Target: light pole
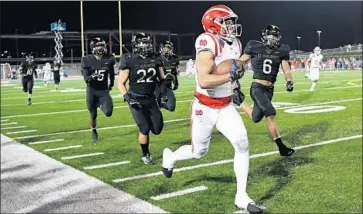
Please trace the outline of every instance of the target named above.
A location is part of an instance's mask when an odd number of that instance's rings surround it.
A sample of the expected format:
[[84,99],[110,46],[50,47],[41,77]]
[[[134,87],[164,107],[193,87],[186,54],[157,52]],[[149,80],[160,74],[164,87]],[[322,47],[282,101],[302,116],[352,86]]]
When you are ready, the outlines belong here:
[[298,51],[300,51],[300,41],[301,37],[299,36],[297,36],[298,42]]
[[317,31],[318,35],[318,44],[321,49],[320,35],[320,34],[323,32],[319,30]]

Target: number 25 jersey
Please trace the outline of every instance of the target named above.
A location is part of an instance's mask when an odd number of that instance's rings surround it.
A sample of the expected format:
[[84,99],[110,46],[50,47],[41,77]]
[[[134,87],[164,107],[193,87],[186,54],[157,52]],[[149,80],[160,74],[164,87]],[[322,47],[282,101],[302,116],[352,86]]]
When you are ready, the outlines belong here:
[[119,70],[129,70],[129,90],[134,93],[152,96],[155,92],[157,81],[156,81],[159,76],[159,67],[163,67],[162,59],[156,56],[144,57],[138,54],[127,53],[122,55],[120,59],[120,65]]
[[253,79],[267,80],[273,83],[276,81],[276,78],[279,71],[280,65],[283,60],[290,60],[289,54],[290,50],[289,46],[282,44],[278,47],[270,49],[266,47],[263,43],[259,41],[251,40],[247,44],[243,53],[251,56],[251,62],[253,73]]

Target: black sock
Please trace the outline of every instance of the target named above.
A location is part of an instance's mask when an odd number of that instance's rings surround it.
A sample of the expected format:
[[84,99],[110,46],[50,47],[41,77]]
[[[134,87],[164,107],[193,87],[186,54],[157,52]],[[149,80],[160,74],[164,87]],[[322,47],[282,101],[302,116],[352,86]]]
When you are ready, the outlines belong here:
[[97,131],[97,127],[91,127],[92,132],[93,131]]
[[31,100],[30,96],[28,99],[28,102],[32,101]]
[[149,154],[149,143],[145,143],[147,144],[140,144],[142,151],[143,156],[147,156],[145,155]]
[[283,143],[280,137],[276,138],[274,140],[276,144],[279,148],[280,149],[286,148],[285,144]]

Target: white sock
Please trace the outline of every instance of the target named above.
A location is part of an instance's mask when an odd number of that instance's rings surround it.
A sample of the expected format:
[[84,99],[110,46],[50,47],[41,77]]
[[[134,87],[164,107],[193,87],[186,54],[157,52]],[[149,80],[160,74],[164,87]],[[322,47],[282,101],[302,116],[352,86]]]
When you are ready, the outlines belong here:
[[249,152],[247,151],[242,153],[240,152],[235,152],[234,161],[234,171],[236,176],[237,184],[236,203],[238,203],[238,205],[242,205],[240,204],[243,203],[243,207],[247,206],[250,201],[251,203],[251,199],[248,196],[247,192],[246,191],[247,183],[249,168]]
[[313,91],[315,89],[316,83],[314,82],[313,81],[310,89],[310,91]]

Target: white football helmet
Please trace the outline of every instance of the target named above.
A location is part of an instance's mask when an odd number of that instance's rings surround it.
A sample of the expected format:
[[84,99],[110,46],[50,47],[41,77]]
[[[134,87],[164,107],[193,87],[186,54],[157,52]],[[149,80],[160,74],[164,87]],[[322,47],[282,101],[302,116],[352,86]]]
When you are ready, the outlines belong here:
[[315,50],[313,50],[316,55],[320,54],[321,52],[321,50],[319,46],[318,46],[313,49]]

